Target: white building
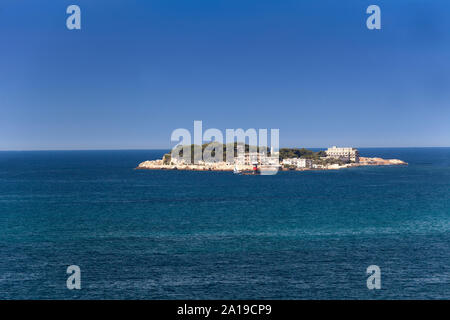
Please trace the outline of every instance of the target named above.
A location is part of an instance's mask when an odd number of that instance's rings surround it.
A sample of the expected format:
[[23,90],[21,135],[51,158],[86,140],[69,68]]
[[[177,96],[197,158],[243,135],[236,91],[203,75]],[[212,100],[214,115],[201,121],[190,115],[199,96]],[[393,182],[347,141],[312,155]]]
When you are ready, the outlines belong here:
[[314,162],[310,159],[298,158],[287,158],[289,159],[284,159],[282,163],[284,165],[289,165],[294,166],[298,168],[311,168],[313,163]]
[[345,161],[352,161],[358,163],[359,161],[359,151],[355,148],[346,147],[344,148],[339,148],[335,146],[331,147],[333,148],[328,148],[326,151],[327,156],[332,158],[339,159]]
[[234,163],[238,165],[250,166],[259,165],[279,165],[279,157],[277,153],[273,156],[268,156],[267,154],[260,152],[248,152],[244,153],[242,150],[242,152],[238,152],[237,157],[234,158]]
[[260,155],[257,153],[250,153],[238,152],[238,155],[234,159],[235,164],[242,165],[250,165],[255,164],[260,162]]

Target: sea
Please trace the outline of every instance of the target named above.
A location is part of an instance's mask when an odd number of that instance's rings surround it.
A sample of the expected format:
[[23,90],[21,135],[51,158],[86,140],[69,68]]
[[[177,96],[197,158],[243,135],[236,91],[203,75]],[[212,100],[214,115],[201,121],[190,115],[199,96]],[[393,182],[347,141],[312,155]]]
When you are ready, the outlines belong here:
[[[0,299],[450,299],[450,148],[360,148],[361,155],[400,159],[409,162],[408,166],[387,166],[361,167],[327,171],[283,172],[270,176],[236,175],[231,172],[206,172],[134,170],[140,162],[160,158],[166,150],[0,152]],[[68,267],[73,265],[80,267],[80,290],[67,288]],[[373,276],[367,269],[376,265],[379,288],[369,289]]]

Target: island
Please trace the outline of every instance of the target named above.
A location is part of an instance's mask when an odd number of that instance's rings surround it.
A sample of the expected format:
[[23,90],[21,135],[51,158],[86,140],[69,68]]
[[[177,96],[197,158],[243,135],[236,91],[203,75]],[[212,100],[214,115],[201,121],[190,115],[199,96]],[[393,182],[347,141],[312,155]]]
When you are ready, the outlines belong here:
[[[190,157],[183,158],[183,148],[180,146],[172,152],[164,155],[162,159],[154,160],[148,160],[140,163],[136,169],[155,170],[181,170],[204,171],[232,171],[236,173],[247,173],[256,174],[265,171],[281,170],[286,171],[330,170],[366,166],[378,166],[407,165],[407,163],[398,159],[385,159],[378,157],[361,157],[357,148],[339,148],[335,146],[326,150],[314,151],[304,148],[282,148],[277,152],[272,152],[266,147],[262,148],[252,147],[248,145],[239,145],[235,142],[234,145],[213,145],[211,143],[200,146],[191,145],[187,147],[190,148]],[[204,160],[202,156],[208,146],[211,155],[214,156],[216,151],[222,149],[222,155],[209,160]],[[227,146],[233,150],[232,157],[227,160],[226,155]]]

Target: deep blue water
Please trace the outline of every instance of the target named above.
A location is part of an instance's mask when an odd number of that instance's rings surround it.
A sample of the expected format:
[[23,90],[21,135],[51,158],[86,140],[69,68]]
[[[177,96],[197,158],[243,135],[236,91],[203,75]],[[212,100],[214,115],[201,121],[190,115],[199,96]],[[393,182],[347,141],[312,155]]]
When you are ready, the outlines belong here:
[[[352,168],[336,171],[282,172],[274,176],[238,176],[231,173],[207,172],[133,170],[139,162],[160,157],[165,151],[0,152],[0,299],[7,299],[165,299],[169,298],[210,299],[344,299],[348,298],[365,299],[450,299],[450,148],[418,148],[414,149],[361,149],[362,155],[401,159],[410,162],[409,166]],[[66,267],[73,264],[81,267],[82,290],[66,289]],[[366,286],[366,267],[373,264],[381,268],[381,290],[368,290]]]

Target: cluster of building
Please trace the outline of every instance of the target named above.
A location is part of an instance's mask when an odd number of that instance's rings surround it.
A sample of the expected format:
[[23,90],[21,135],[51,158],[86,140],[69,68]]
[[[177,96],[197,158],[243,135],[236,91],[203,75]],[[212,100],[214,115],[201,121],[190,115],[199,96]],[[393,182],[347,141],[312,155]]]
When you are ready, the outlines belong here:
[[234,158],[234,164],[237,165],[247,166],[252,165],[250,166],[261,165],[274,165],[278,164],[279,160],[278,156],[277,154],[270,156],[265,155],[258,152],[250,152],[246,153],[239,153],[237,157]]
[[[270,156],[265,153],[253,151],[245,152],[244,147],[239,145],[237,149],[237,156],[232,159],[234,160],[230,162],[224,161],[215,161],[216,164],[232,166],[252,166],[252,167],[260,165],[277,165],[279,162],[279,153],[272,150]],[[188,165],[192,163],[186,161],[181,157],[172,157],[170,163],[172,165]],[[195,163],[198,165],[209,165],[212,161],[197,160]]]
[[[329,148],[325,151],[326,155],[327,156],[322,158],[325,159],[330,158],[340,160],[344,162],[348,162],[359,163],[360,158],[359,155],[359,151],[355,148],[347,148],[349,147],[339,148],[334,146]],[[282,161],[282,165],[292,167],[303,169],[301,168],[318,168],[321,166],[316,164],[312,159],[298,158],[287,158]]]
[[297,168],[312,168],[313,166],[313,161],[312,159],[298,158],[287,158],[289,159],[284,159],[282,163],[285,166],[293,166]]
[[[234,158],[234,163],[222,162],[216,164],[216,165],[229,166],[256,167],[262,165],[278,165],[278,153],[272,153],[270,157],[259,152],[246,152],[238,147],[237,157]],[[355,148],[339,148],[334,146],[325,150],[326,156],[321,159],[332,158],[347,162],[359,163],[359,151]],[[286,167],[303,168],[318,168],[320,165],[315,164],[313,159],[299,158],[289,158],[282,161],[281,165]],[[181,158],[171,158],[171,165],[189,165]],[[201,166],[210,164],[202,160],[196,162],[196,164]]]
[[[228,162],[224,161],[215,162],[209,161],[199,161],[193,165],[181,158],[173,158],[168,162],[165,155],[163,159],[147,161],[140,163],[137,169],[177,170],[214,171],[232,171],[245,174],[250,174],[261,173],[273,170],[278,171],[280,165],[286,169],[298,169],[302,170],[315,169],[323,170],[334,169],[338,169],[351,167],[373,165],[408,165],[404,161],[396,159],[388,159],[360,157],[358,150],[355,148],[339,148],[334,146],[325,150],[325,156],[313,159],[299,158],[291,158],[285,159],[279,165],[279,154],[274,152],[269,156],[256,152],[245,152],[241,149],[233,160]],[[327,159],[336,159],[341,161],[327,161]],[[252,173],[247,172],[252,171]]]

